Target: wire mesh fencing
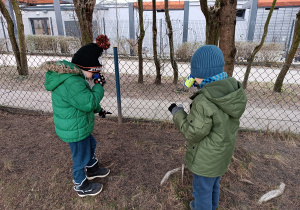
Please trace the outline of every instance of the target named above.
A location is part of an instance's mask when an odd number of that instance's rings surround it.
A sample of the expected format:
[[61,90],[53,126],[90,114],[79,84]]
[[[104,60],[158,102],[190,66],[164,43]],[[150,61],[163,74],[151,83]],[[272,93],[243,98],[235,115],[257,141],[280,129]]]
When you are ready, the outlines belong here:
[[[152,57],[143,58],[143,82],[139,84],[139,63],[137,57],[130,56],[118,55],[118,61],[120,81],[122,117],[129,118],[147,120],[157,120],[170,121],[172,117],[167,108],[172,103],[182,104],[187,113],[191,102],[189,98],[196,89],[188,89],[184,87],[184,82],[190,71],[190,64],[189,60],[183,61],[177,61],[179,78],[177,84],[174,84],[173,69],[169,59],[164,58],[160,58],[161,81],[160,85],[155,84],[156,74],[156,67]],[[283,64],[282,59],[277,62],[271,63],[256,63],[252,66],[246,89],[245,90],[248,100],[246,110],[241,119],[240,126],[245,129],[266,130],[276,130],[296,133],[300,133],[300,98],[299,94],[300,90],[300,64],[293,63],[285,77],[282,90],[281,92],[273,92],[274,83],[280,72]],[[15,58],[12,53],[2,53],[0,56],[0,106],[5,107],[11,107],[50,113],[52,112],[51,93],[46,91],[44,87],[45,71],[39,66],[47,61],[53,61],[64,60],[71,61],[72,55],[65,55],[27,54],[28,68],[28,75],[24,76],[19,75],[17,70]],[[114,58],[112,54],[103,53],[103,73],[107,81],[105,87],[105,95],[100,105],[106,110],[112,112],[111,118],[118,116],[115,70]],[[235,66],[233,75],[238,81],[242,82],[246,71],[247,63],[237,62]],[[93,81],[88,81],[92,85]]]

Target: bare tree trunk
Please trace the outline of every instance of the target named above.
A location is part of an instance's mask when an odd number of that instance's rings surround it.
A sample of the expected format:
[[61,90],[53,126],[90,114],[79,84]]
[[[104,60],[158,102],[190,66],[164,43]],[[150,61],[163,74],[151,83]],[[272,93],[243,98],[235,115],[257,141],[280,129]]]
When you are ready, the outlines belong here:
[[169,45],[170,49],[170,61],[173,69],[174,75],[173,83],[176,85],[178,81],[178,67],[174,57],[174,50],[173,37],[173,33],[172,26],[170,18],[168,4],[168,0],[165,0],[165,15],[168,28]]
[[157,32],[156,19],[157,21],[156,14],[156,0],[152,0],[153,12],[153,47],[154,61],[156,68],[156,75],[155,84],[160,85],[161,83],[161,79],[160,64],[160,60],[158,59],[157,46]]
[[4,1],[0,1],[0,10],[4,17],[6,19],[9,38],[12,46],[13,52],[14,53],[17,65],[17,70],[20,76],[21,74],[22,76],[22,68],[20,56],[20,53],[17,41],[15,36],[14,29],[14,24],[11,18],[9,13],[6,8],[3,2]]
[[254,60],[255,56],[260,49],[261,49],[263,45],[268,32],[268,28],[270,20],[272,16],[273,11],[277,0],[273,0],[273,2],[269,13],[264,27],[264,33],[261,40],[260,44],[255,47],[250,57],[248,59],[247,57],[247,62],[248,62],[246,71],[242,85],[245,90],[247,88],[247,84],[250,73],[251,67]]
[[215,5],[211,7],[208,7],[207,2],[207,0],[200,0],[200,4],[202,12],[204,15],[206,19],[206,39],[205,43],[209,45],[214,45],[218,46],[218,44],[220,33],[220,10],[221,6],[220,1],[222,0],[216,0]]
[[220,35],[221,33],[220,39],[219,46],[223,53],[225,62],[224,71],[227,72],[228,76],[232,77],[234,68],[236,51],[235,42],[235,36],[236,16],[236,12],[237,0],[222,0],[220,12]]
[[28,68],[26,52],[27,51],[26,46],[24,30],[24,26],[22,18],[22,16],[17,0],[11,0],[13,8],[14,11],[16,16],[17,28],[19,40],[20,59],[21,65],[21,70],[20,75],[28,75]]
[[138,50],[139,68],[139,72],[138,83],[143,83],[143,57],[142,53],[143,41],[145,34],[145,32],[143,22],[143,2],[142,0],[138,0],[139,19],[140,35],[139,33],[138,42]]
[[74,5],[77,16],[79,22],[81,34],[81,44],[82,46],[89,43],[93,42],[93,13],[96,0],[73,0]]
[[290,51],[289,52],[286,60],[275,82],[273,91],[277,92],[281,92],[283,84],[283,81],[287,73],[292,62],[296,52],[299,46],[300,40],[300,10],[299,10],[296,16],[295,26],[294,30],[294,34]]

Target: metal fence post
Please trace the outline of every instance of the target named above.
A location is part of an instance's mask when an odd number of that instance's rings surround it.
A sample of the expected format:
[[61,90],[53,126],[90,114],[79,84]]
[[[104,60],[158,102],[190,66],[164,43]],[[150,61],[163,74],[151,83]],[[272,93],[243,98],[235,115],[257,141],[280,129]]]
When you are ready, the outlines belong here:
[[[131,40],[135,40],[135,31],[134,16],[134,8],[133,3],[129,3],[129,39]],[[130,55],[133,56],[134,56],[134,51],[132,47],[130,47]]]
[[122,117],[121,106],[121,102],[120,85],[119,71],[118,58],[118,49],[115,45],[113,48],[114,54],[115,73],[116,86],[117,98],[118,115],[118,123],[121,124],[122,124]]
[[184,14],[183,29],[183,38],[182,43],[187,42],[188,38],[188,29],[189,13],[189,1],[184,1]]
[[291,45],[291,41],[293,36],[294,30],[294,28],[295,20],[293,20],[291,29],[289,38],[287,46],[285,59],[287,59],[287,55],[288,56]]
[[258,6],[258,0],[252,0],[250,15],[249,22],[247,38],[248,43],[249,42],[253,42],[254,38],[255,27],[256,23],[257,14]]
[[59,36],[64,36],[63,22],[62,19],[60,4],[59,0],[54,0],[53,2],[54,6],[55,14],[56,21],[58,33]]

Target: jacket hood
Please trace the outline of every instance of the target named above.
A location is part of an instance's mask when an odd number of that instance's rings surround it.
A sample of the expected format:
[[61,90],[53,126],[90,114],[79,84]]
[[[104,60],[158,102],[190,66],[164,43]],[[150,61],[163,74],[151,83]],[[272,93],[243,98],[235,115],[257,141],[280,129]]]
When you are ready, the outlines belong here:
[[53,90],[67,79],[72,76],[77,75],[82,75],[82,72],[80,68],[79,68],[74,64],[70,62],[64,60],[62,61],[55,61],[45,62],[42,66],[41,64],[41,69],[47,71],[45,79],[45,87],[47,91],[51,91]]
[[235,118],[240,118],[244,112],[246,107],[247,99],[246,95],[242,87],[242,84],[232,77],[226,79],[213,82],[210,83],[205,86],[199,91],[194,94],[190,99],[194,99],[197,95],[202,94],[210,101],[220,108],[223,111],[230,116],[234,117]]

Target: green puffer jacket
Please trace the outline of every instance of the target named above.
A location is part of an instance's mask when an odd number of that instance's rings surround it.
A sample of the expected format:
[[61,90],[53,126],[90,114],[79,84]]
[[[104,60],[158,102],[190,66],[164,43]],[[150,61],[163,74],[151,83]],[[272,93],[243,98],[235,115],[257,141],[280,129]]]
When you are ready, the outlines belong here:
[[191,98],[193,100],[189,114],[182,110],[175,113],[173,117],[173,120],[177,128],[188,141],[188,146],[185,157],[185,162],[190,171],[191,171],[195,174],[206,177],[215,177],[222,176],[227,170],[231,160],[235,147],[239,125],[239,120],[245,110],[247,99],[244,91],[240,82],[231,77],[226,79],[209,83],[194,94]]
[[53,111],[54,115],[53,115],[56,133],[65,142],[76,142],[84,139],[92,133],[94,126],[94,113],[99,112],[101,108],[99,104],[104,95],[104,90],[102,86],[96,83],[91,89],[83,74],[79,68],[70,62],[63,60],[64,61],[53,62],[43,65],[43,68],[47,71],[45,79],[45,87],[47,91],[51,91]]

